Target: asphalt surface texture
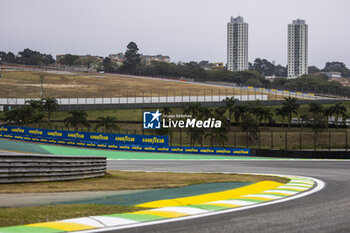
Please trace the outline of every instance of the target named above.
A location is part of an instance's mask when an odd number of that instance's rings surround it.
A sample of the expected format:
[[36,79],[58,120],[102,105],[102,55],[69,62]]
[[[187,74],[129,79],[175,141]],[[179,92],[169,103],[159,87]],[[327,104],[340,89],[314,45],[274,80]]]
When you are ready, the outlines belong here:
[[105,232],[132,233],[203,233],[260,232],[272,233],[279,232],[283,233],[306,232],[331,232],[338,233],[342,232],[346,233],[350,232],[350,161],[123,161],[109,160],[107,169],[126,170],[163,171],[186,172],[221,172],[244,173],[266,173],[307,176],[320,179],[326,183],[324,189],[311,195],[297,199],[281,203],[234,212],[207,217],[133,228],[118,230],[111,230]]

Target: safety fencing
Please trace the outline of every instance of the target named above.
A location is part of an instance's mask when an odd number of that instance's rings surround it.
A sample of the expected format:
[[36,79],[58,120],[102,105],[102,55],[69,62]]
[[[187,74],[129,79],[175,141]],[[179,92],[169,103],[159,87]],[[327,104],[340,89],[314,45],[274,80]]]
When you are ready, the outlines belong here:
[[0,183],[13,183],[28,182],[51,181],[58,181],[82,179],[85,178],[100,177],[104,175],[106,171],[106,157],[99,157],[67,156],[45,155],[12,155],[0,155]]
[[204,147],[193,147],[169,146],[169,136],[142,135],[122,134],[94,133],[90,132],[71,131],[59,130],[52,130],[26,127],[6,126],[0,126],[0,138],[12,139],[43,143],[74,146],[103,149],[133,151],[156,152],[181,153],[200,154],[232,155],[250,155],[250,149],[232,148]]

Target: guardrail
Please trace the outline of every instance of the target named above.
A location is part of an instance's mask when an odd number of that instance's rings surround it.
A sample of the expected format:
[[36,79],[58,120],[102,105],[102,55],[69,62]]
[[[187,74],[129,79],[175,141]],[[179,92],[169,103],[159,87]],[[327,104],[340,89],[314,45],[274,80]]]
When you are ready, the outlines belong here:
[[72,180],[96,177],[100,177],[104,175],[106,171],[106,157],[96,157],[68,156],[46,155],[30,155],[20,154],[18,155],[0,155],[0,183],[15,183],[30,182],[53,181],[61,181]]

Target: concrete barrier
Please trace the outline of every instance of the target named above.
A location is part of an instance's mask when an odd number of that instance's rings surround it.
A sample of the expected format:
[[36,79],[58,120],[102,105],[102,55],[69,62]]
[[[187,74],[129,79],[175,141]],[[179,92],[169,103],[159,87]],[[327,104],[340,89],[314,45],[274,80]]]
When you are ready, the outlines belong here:
[[71,156],[41,155],[21,155],[23,154],[13,155],[0,155],[0,183],[12,183],[31,182],[72,180],[96,177],[100,177],[104,175],[106,171],[106,157],[93,157]]

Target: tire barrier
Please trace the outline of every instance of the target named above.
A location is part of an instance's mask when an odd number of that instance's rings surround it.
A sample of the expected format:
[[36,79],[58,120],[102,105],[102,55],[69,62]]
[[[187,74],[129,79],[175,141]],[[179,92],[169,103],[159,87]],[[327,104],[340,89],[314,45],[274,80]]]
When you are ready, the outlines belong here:
[[106,157],[59,156],[53,155],[27,155],[23,154],[15,155],[0,155],[0,183],[14,183],[31,182],[54,181],[63,181],[81,179],[104,176],[106,169]]

